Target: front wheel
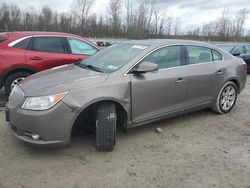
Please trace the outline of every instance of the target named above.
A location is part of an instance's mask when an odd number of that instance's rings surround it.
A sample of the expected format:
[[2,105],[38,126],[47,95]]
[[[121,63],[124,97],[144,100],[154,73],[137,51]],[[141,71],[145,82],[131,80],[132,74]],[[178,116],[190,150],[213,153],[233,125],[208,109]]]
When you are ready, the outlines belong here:
[[236,84],[232,82],[227,82],[222,88],[217,98],[216,103],[215,103],[213,108],[212,109],[216,112],[221,114],[228,113],[232,110],[237,100],[238,94],[238,90]]
[[103,102],[98,105],[96,119],[96,146],[98,150],[103,151],[111,151],[114,149],[116,140],[116,133],[117,119],[116,106],[114,103],[108,102]]

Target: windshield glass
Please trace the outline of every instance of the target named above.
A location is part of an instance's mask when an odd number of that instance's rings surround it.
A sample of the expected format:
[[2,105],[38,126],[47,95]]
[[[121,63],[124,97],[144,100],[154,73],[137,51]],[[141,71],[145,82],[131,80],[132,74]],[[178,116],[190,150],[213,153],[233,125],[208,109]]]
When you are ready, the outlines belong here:
[[221,48],[226,51],[229,52],[234,48],[234,45],[219,45],[221,44],[217,45],[220,49]]
[[123,66],[134,57],[148,47],[148,46],[137,45],[129,44],[118,44],[110,47],[99,52],[95,55],[84,61],[80,62],[80,66],[91,68],[91,69],[96,70],[107,73],[113,72],[119,69]]

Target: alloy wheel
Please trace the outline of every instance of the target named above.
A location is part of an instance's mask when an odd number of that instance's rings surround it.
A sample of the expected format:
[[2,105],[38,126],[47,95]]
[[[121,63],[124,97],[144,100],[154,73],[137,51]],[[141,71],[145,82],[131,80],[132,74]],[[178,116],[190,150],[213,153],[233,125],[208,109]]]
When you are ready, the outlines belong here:
[[236,91],[234,87],[230,85],[226,87],[225,87],[221,95],[221,98],[220,103],[221,107],[224,111],[228,111],[229,110],[233,107],[236,100]]

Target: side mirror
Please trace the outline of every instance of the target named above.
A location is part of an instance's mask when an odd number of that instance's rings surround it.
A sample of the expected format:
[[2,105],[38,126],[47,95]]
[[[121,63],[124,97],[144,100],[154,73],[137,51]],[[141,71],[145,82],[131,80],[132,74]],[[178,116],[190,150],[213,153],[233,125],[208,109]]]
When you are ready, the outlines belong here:
[[240,52],[236,51],[231,54],[234,56],[240,56],[241,55]]
[[143,62],[139,64],[138,68],[135,68],[130,72],[134,73],[138,73],[138,74],[142,73],[153,72],[158,71],[159,67],[157,64],[149,62]]

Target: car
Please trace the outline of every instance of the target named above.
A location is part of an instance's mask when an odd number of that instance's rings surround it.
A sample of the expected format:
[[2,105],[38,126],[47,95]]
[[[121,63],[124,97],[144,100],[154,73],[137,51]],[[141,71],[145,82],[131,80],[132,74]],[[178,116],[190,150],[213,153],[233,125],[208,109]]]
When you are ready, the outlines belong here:
[[0,33],[0,88],[4,87],[6,93],[8,96],[15,84],[24,78],[30,75],[47,69],[66,64],[74,63],[83,59],[83,60],[96,53],[99,51],[99,47],[98,47],[91,42],[86,39],[76,35],[63,33],[49,32],[11,32],[7,33]]
[[243,59],[246,63],[248,66],[248,74],[250,71],[250,44],[217,44],[217,46],[223,49],[233,55],[237,57],[239,57]]
[[209,108],[220,114],[229,113],[233,108],[239,95],[245,87],[247,75],[246,71],[247,67],[244,61],[229,54],[222,50],[211,45],[199,42],[178,40],[141,40],[131,41],[113,45],[103,50],[86,60],[76,64],[52,69],[35,74],[19,82],[12,91],[6,107],[6,120],[10,126],[13,133],[16,137],[28,143],[40,146],[53,146],[66,145],[70,143],[72,131],[81,126],[95,131],[97,149],[103,151],[113,151],[116,141],[116,129],[120,128],[125,131],[131,128],[163,119],[198,110]]

